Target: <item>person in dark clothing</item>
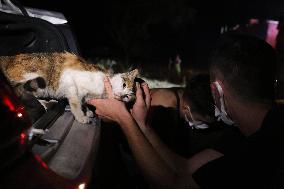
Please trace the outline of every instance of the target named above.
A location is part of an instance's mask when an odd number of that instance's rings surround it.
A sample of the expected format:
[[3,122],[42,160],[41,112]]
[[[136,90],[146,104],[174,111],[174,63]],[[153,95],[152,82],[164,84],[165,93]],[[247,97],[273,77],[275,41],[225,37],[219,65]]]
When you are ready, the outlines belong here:
[[280,178],[283,171],[282,161],[284,149],[284,143],[282,140],[284,133],[283,107],[275,104],[274,94],[275,72],[276,57],[273,48],[263,41],[253,37],[242,35],[230,34],[224,38],[218,49],[215,50],[210,60],[211,64],[212,89],[216,102],[222,110],[221,104],[223,103],[223,113],[230,116],[229,119],[232,119],[240,132],[238,138],[228,134],[215,149],[224,154],[224,156],[210,162],[202,167],[193,174],[195,181],[203,188],[212,188],[216,187],[231,188],[284,188]]
[[149,126],[153,129],[162,141],[174,152],[187,158],[198,152],[215,144],[224,131],[226,125],[221,121],[217,121],[214,115],[214,101],[210,89],[210,79],[209,74],[197,74],[188,80],[186,86],[183,88],[155,88],[150,90],[151,98],[151,106],[149,110],[148,119]]
[[212,188],[216,187],[221,188],[284,188],[283,177],[284,179],[283,154],[284,148],[283,146],[284,122],[283,118],[284,112],[283,106],[275,105],[266,115],[259,130],[246,138],[242,133],[227,133],[222,140],[222,144],[214,148],[225,155],[218,159],[214,160],[203,166],[194,173],[193,177],[198,184],[203,188]]
[[[136,161],[148,182],[157,188],[279,188],[283,188],[283,173],[284,123],[282,119],[283,108],[275,104],[274,94],[275,70],[276,55],[274,49],[264,41],[254,37],[241,34],[225,34],[222,38],[210,57],[210,63],[211,91],[213,95],[216,107],[215,112],[218,117],[227,123],[234,125],[236,131],[224,134],[224,140],[214,148],[204,150],[187,159],[180,156],[170,151],[148,127],[146,119],[151,100],[149,90],[146,84],[137,84],[136,102],[129,113],[123,103],[119,102],[112,97],[112,91],[108,80],[104,81],[110,99],[93,99],[89,103],[96,106],[96,112],[99,116],[106,117],[117,122],[123,131],[127,139]],[[142,91],[144,91],[145,99],[143,98]]]

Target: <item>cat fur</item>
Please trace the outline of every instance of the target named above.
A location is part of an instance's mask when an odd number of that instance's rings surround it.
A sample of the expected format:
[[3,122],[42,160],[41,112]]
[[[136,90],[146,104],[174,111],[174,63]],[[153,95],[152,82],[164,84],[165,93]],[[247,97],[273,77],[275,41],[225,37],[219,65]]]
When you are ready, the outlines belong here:
[[89,64],[79,57],[71,53],[65,52],[63,53],[42,53],[20,54],[13,56],[8,56],[0,57],[0,68],[10,82],[12,86],[16,87],[22,85],[24,85],[25,90],[31,92],[38,98],[47,98],[58,99],[67,98],[71,108],[71,111],[78,122],[85,123],[89,123],[92,113],[88,110],[85,114],[82,109],[82,106],[85,101],[91,98],[105,98],[105,90],[103,81],[106,76],[109,77],[113,92],[116,99],[126,102],[134,101],[135,97],[134,91],[135,85],[134,79],[138,74],[138,70],[136,69],[130,72],[122,73],[118,73],[110,76],[107,71],[93,64]]

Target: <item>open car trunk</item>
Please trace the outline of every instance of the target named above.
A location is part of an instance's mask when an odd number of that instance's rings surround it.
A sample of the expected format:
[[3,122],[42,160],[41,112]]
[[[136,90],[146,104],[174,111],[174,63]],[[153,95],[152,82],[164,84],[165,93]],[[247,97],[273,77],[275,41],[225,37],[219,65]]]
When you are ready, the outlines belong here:
[[33,136],[32,141],[33,144],[32,151],[41,157],[54,172],[68,179],[78,182],[86,182],[91,174],[92,169],[97,157],[96,155],[98,150],[100,137],[100,120],[95,118],[94,117],[90,124],[82,124],[76,121],[73,115],[70,111],[69,105],[64,101],[60,101],[54,104],[41,116],[34,122],[33,127],[36,129],[41,129],[45,131],[44,135]]
[[[46,132],[39,135],[30,136],[32,149],[35,154],[41,157],[51,170],[75,183],[87,183],[96,160],[100,137],[100,121],[94,118],[91,124],[82,124],[77,122],[70,110],[68,103],[63,100],[56,102],[46,110],[44,108],[34,96],[24,96],[22,100],[29,115],[33,123],[33,129],[41,129]],[[67,51],[79,55],[76,40],[64,16],[60,13],[24,7],[20,5],[15,6],[11,1],[5,0],[5,4],[1,4],[0,9],[0,56],[8,56],[21,53],[56,52],[62,52]]]

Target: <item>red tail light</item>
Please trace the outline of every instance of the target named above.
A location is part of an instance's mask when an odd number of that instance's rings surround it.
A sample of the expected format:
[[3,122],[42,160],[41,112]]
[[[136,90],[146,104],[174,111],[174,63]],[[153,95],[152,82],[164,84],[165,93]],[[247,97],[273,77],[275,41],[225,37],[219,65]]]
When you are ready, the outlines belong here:
[[40,164],[43,168],[48,169],[49,169],[47,165],[41,158],[39,155],[36,155],[34,156],[35,158]]
[[10,86],[7,81],[1,73],[0,74],[0,128],[0,147],[1,145],[2,144],[9,143],[9,141],[15,141],[15,139],[20,140],[20,143],[24,142],[22,139],[22,133],[24,133],[31,125],[27,114],[24,107],[21,102],[15,94]]
[[10,98],[6,96],[4,96],[3,99],[4,104],[8,107],[10,111],[15,111],[15,108]]
[[24,145],[26,142],[27,138],[27,134],[25,133],[21,133],[20,136],[20,144]]

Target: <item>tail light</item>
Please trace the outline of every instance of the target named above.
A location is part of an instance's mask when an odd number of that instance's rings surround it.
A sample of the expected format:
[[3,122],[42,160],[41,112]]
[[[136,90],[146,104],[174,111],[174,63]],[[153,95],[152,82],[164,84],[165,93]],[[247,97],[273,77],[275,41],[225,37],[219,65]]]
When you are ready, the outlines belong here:
[[9,163],[18,157],[19,157],[25,152],[27,145],[28,138],[26,133],[28,129],[29,129],[31,125],[24,107],[20,101],[16,96],[4,76],[0,73],[0,131],[1,129],[0,136],[0,155],[1,167]]
[[24,131],[28,129],[31,125],[24,107],[20,101],[16,96],[4,76],[0,73],[0,130],[1,128],[0,137],[0,144],[2,144],[13,138],[21,137],[20,136],[20,134]]

